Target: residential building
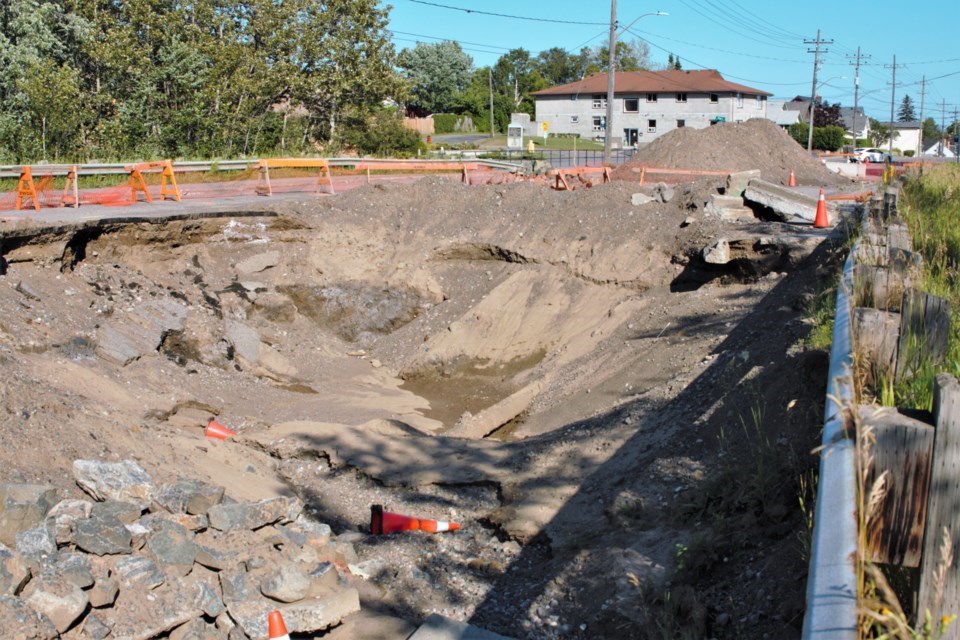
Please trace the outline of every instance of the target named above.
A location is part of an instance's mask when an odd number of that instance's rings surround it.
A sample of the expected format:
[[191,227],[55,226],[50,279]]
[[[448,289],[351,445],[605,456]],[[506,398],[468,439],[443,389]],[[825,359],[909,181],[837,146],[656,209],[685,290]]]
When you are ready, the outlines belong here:
[[[617,72],[615,76],[614,115],[614,141],[629,146],[647,143],[668,132],[682,127],[703,128],[719,122],[740,122],[753,118],[767,118],[767,98],[773,94],[725,80],[717,70],[668,70],[660,71]],[[547,122],[550,134],[578,134],[584,138],[602,139],[606,133],[607,73],[599,73],[583,78],[579,81],[534,92],[537,123]]]
[[[920,142],[922,128],[922,124],[918,121],[910,121],[906,122],[881,123],[891,128],[893,136],[893,145],[894,149],[899,149],[902,154],[911,150],[917,155],[921,155]],[[889,145],[880,145],[885,148]]]
[[778,100],[767,100],[767,118],[771,120],[782,128],[786,129],[791,125],[800,122],[800,115],[798,111],[794,109],[788,109],[786,101]]
[[943,139],[938,138],[931,141],[924,140],[924,150],[923,155],[930,157],[956,158],[956,155],[949,144],[945,144]]
[[[865,113],[862,107],[857,107],[856,114],[856,118],[854,118],[854,109],[851,107],[841,107],[840,114],[844,128],[848,136],[851,136],[853,140],[860,139],[865,139],[869,137],[870,131],[869,117]],[[854,133],[854,122],[856,126],[856,130]]]

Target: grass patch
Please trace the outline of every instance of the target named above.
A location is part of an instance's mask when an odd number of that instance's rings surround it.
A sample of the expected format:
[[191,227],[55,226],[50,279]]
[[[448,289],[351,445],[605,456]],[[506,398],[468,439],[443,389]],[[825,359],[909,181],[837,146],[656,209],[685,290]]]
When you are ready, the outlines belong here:
[[[921,176],[907,179],[901,192],[900,213],[909,228],[914,248],[923,258],[923,272],[920,285],[924,291],[949,300],[951,312],[946,358],[942,364],[936,364],[919,357],[911,375],[893,384],[891,402],[902,408],[931,409],[933,384],[937,374],[946,372],[960,378],[960,272],[960,225],[956,224],[960,216],[960,166],[945,164],[928,171]],[[911,337],[912,348],[920,352],[922,346]]]

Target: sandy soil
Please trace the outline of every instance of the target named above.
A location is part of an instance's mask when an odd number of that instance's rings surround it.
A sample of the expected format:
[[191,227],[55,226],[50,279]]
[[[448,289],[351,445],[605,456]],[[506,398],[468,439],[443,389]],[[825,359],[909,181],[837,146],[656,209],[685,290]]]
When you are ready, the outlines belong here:
[[[635,186],[623,182],[559,193],[531,184],[471,187],[428,177],[414,185],[374,185],[322,200],[309,197],[279,205],[274,216],[52,228],[41,233],[7,234],[2,245],[7,271],[0,279],[0,413],[0,481],[48,482],[76,496],[69,467],[74,458],[137,459],[159,482],[186,475],[223,484],[236,499],[297,493],[313,512],[354,543],[370,577],[362,583],[366,618],[331,634],[397,637],[434,610],[518,638],[672,637],[673,629],[687,637],[798,638],[803,609],[805,514],[799,506],[821,415],[826,356],[805,350],[803,309],[831,268],[833,249],[826,232],[759,221],[729,225],[704,217],[703,206],[717,185],[711,180],[679,187],[672,202],[632,206]],[[148,303],[161,300],[185,306],[186,323],[124,367],[97,350]],[[367,537],[370,504],[463,524],[456,534]],[[737,261],[720,267],[704,264],[700,250],[722,237],[748,248]],[[211,416],[241,433],[231,442],[204,440],[201,428]]]

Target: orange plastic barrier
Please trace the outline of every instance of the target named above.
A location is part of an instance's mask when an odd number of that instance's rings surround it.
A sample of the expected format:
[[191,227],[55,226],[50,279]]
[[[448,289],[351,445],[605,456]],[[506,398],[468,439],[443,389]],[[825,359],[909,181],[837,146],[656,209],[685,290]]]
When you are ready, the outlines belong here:
[[142,192],[147,202],[152,203],[152,199],[141,172],[162,169],[160,194],[161,200],[165,200],[169,194],[177,202],[181,202],[181,195],[175,179],[171,160],[160,161],[141,163],[125,167],[130,174],[129,179],[129,186],[131,194],[131,203],[136,203],[138,199],[138,192]]
[[22,210],[25,201],[32,200],[32,207],[39,212],[41,205],[41,194],[52,185],[52,175],[66,175],[66,183],[59,204],[51,204],[49,198],[44,198],[48,206],[58,206],[62,207],[70,206],[76,209],[79,205],[79,197],[77,185],[77,165],[71,165],[67,167],[45,166],[40,168],[44,174],[40,179],[39,189],[34,178],[32,168],[26,165],[21,168],[21,173],[18,183],[15,206],[15,210]]
[[601,174],[603,183],[608,183],[611,179],[609,167],[593,167],[583,166],[581,167],[575,167],[556,169],[551,172],[555,177],[554,189],[559,190],[572,190],[566,179],[567,176],[580,175]]
[[825,201],[866,201],[873,195],[873,191],[865,191],[851,194],[837,194],[825,197]]
[[282,168],[320,168],[317,185],[318,194],[325,180],[331,194],[335,194],[329,162],[326,158],[271,158],[260,160],[259,168],[260,176],[256,190],[259,195],[273,195],[269,172],[269,167]]

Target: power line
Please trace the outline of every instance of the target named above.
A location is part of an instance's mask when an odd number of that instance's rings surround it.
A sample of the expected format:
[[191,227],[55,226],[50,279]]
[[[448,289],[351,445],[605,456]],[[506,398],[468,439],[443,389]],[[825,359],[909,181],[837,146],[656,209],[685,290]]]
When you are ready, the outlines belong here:
[[547,23],[575,25],[600,26],[606,25],[608,23],[590,22],[561,20],[512,15],[451,6],[422,0],[408,0],[408,2],[429,6],[451,10],[459,11],[470,14],[474,14],[529,21]]
[[681,40],[650,32],[638,31],[637,33],[654,36],[661,39],[699,48],[745,57],[781,62],[785,62],[801,64],[807,64],[808,62],[804,60],[795,60],[764,56],[711,47],[704,45]]
[[755,37],[738,21],[731,20],[727,13],[697,4],[690,4],[691,2],[697,3],[697,0],[680,0],[688,8],[714,24],[723,23],[726,29],[743,37],[763,45],[787,49],[795,49],[797,46],[790,46],[773,42],[769,42],[770,38],[762,34],[756,34],[765,37],[766,41]]
[[494,45],[457,40],[452,38],[432,36],[428,35],[391,30],[390,31],[391,33],[435,40],[455,42],[459,44],[465,44],[483,47],[491,49],[497,49],[505,51],[509,51],[510,49],[506,47],[502,47]]
[[[797,83],[790,83],[772,82],[761,80],[756,80],[727,74],[723,74],[725,78],[730,78],[744,82],[748,82],[754,84],[763,84],[773,86],[802,86],[806,84],[805,82]],[[628,32],[643,40],[655,48],[667,53],[673,53],[671,50],[661,46],[647,38],[643,38],[632,30],[628,30]],[[686,57],[679,56],[678,54],[672,54],[677,58],[689,64],[702,69],[712,69],[716,67],[701,64]]]

